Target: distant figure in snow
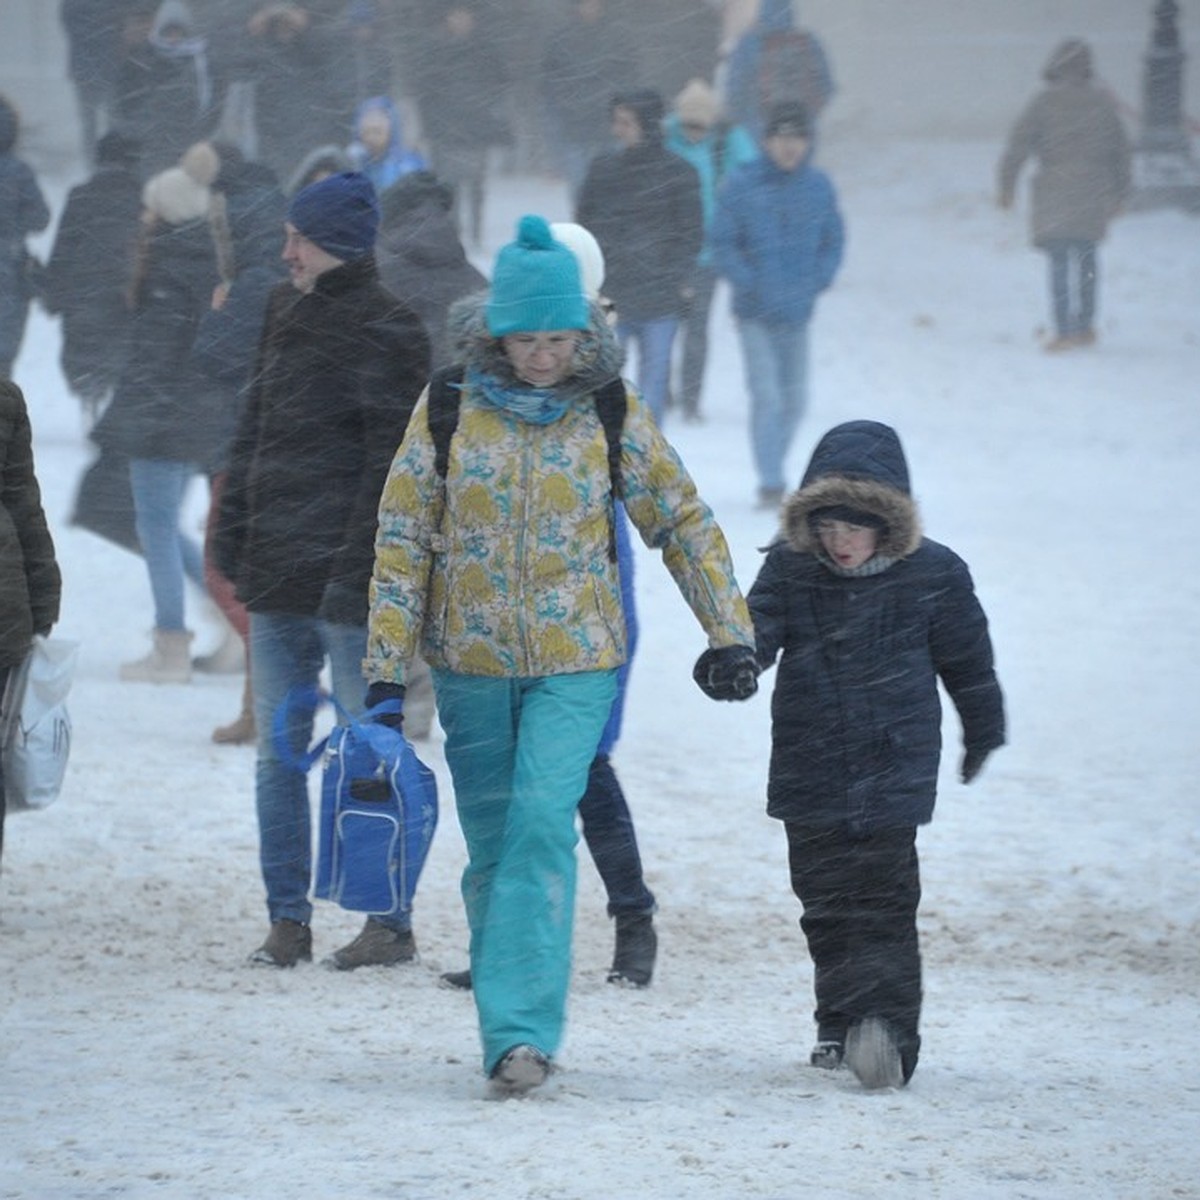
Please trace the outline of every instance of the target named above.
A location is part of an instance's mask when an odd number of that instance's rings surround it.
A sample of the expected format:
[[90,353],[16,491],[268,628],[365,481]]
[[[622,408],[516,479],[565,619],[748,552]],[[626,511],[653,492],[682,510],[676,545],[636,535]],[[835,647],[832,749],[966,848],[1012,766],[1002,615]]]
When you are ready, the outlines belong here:
[[1043,348],[1053,353],[1094,344],[1097,282],[1097,247],[1130,188],[1130,146],[1112,98],[1092,81],[1092,54],[1087,42],[1073,37],[1057,46],[1042,73],[1048,86],[1031,101],[1012,130],[998,169],[998,204],[1005,209],[1012,207],[1018,175],[1027,158],[1035,158],[1039,167],[1032,183],[1031,233],[1033,243],[1049,255],[1051,299],[1056,333]]
[[356,111],[354,126],[356,140],[346,149],[352,169],[360,172],[370,180],[379,195],[406,174],[427,168],[422,155],[404,145],[401,117],[395,105],[387,96],[377,96],[361,102]]

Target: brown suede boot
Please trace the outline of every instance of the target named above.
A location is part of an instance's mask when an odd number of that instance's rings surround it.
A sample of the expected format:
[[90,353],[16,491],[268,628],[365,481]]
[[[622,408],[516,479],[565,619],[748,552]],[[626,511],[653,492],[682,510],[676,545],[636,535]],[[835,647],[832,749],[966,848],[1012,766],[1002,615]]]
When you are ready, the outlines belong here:
[[256,741],[257,731],[253,708],[251,678],[247,671],[243,692],[242,708],[238,717],[230,723],[214,729],[211,736],[214,743],[225,745],[239,745],[250,744]]

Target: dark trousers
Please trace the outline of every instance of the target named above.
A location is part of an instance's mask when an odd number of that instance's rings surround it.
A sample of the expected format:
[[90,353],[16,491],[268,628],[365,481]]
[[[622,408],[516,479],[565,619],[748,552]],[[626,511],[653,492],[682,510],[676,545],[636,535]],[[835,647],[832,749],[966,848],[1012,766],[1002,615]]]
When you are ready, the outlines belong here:
[[1051,296],[1057,335],[1061,337],[1073,337],[1091,330],[1095,314],[1097,265],[1097,250],[1095,242],[1079,239],[1064,239],[1045,240],[1043,247],[1049,256]]
[[906,1080],[916,1066],[920,1042],[918,1031],[921,1003],[921,968],[916,917],[921,892],[915,827],[880,830],[867,837],[855,837],[842,827],[817,827],[786,823],[792,889],[805,909],[799,923],[806,937],[815,972],[816,1016],[819,1040],[843,1040],[849,1025],[871,1016],[886,1019],[897,1038]]
[[656,906],[655,897],[646,886],[633,821],[623,792],[607,755],[602,754],[595,757],[589,770],[587,788],[578,806],[584,838],[607,892],[609,916],[653,912]]
[[[2,858],[4,827],[6,815],[6,806],[5,783],[2,769],[0,771],[0,858]],[[6,667],[0,667],[0,697],[3,697],[7,684],[10,668]]]
[[689,280],[691,295],[687,312],[680,326],[679,334],[682,345],[680,357],[680,397],[685,416],[698,417],[708,353],[708,327],[717,278],[714,268],[696,265]]

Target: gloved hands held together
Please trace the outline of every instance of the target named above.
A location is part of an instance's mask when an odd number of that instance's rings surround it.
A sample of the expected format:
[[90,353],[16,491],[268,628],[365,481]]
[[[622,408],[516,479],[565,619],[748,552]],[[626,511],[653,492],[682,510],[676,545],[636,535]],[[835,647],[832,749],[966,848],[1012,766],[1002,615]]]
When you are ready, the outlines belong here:
[[[368,709],[388,701],[399,701],[402,706],[406,690],[403,685],[382,681],[370,683],[366,695],[365,702]],[[392,713],[380,714],[374,720],[401,733],[403,728],[403,714],[402,710]]]
[[712,699],[731,701],[749,699],[757,690],[758,664],[754,650],[741,644],[708,649],[699,656],[693,671],[693,676],[700,689]]

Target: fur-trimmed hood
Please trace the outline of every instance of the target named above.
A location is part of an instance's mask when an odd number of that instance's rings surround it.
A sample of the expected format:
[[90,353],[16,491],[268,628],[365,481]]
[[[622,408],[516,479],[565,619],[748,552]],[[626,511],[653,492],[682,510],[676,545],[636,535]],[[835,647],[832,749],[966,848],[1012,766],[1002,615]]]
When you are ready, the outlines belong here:
[[883,520],[886,526],[880,533],[877,553],[887,558],[903,558],[913,553],[921,544],[922,532],[916,504],[911,495],[907,463],[898,435],[891,427],[875,421],[859,420],[839,424],[824,435],[815,449],[799,489],[786,500],[783,510],[783,534],[792,550],[813,553],[818,547],[809,522],[810,515],[820,509],[841,506],[869,513]]
[[[500,339],[489,333],[486,317],[488,291],[481,291],[456,302],[449,311],[448,322],[452,361],[463,363],[509,385],[518,383]],[[590,392],[620,373],[623,360],[623,353],[603,311],[596,302],[589,303],[590,326],[580,341],[576,356],[575,370],[565,383],[583,392]]]

